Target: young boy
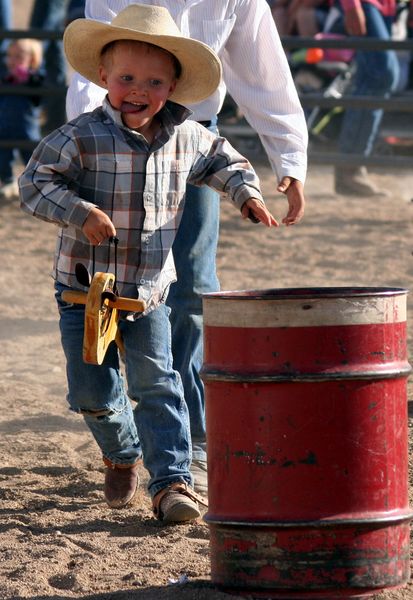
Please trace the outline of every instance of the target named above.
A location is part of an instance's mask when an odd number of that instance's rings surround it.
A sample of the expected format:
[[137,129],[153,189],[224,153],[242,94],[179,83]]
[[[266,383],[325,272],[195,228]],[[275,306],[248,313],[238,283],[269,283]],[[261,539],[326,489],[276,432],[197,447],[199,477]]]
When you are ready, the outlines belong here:
[[[102,107],[80,116],[49,135],[39,144],[19,182],[23,209],[36,217],[60,225],[55,257],[54,274],[63,348],[67,359],[68,399],[71,409],[82,414],[101,450],[107,467],[104,490],[106,502],[113,507],[125,506],[132,499],[138,483],[137,464],[142,457],[150,475],[148,489],[152,498],[154,515],[165,522],[188,521],[200,515],[190,473],[191,447],[188,415],[179,374],[173,370],[170,342],[169,308],[165,304],[169,286],[176,279],[171,248],[182,215],[187,181],[199,185],[206,184],[229,197],[244,217],[252,216],[268,226],[279,225],[265,206],[259,188],[259,182],[248,161],[236,152],[225,139],[216,136],[194,121],[186,120],[190,112],[179,103],[197,102],[209,96],[219,84],[221,72],[219,58],[204,44],[182,36],[166,8],[131,4],[108,25],[85,19],[73,21],[64,32],[65,53],[72,67],[89,79],[107,89],[107,96]],[[75,263],[82,262],[90,271],[114,271],[108,245],[112,236],[119,238],[117,254],[117,285],[120,295],[145,300],[147,307],[143,315],[129,314],[118,323],[125,349],[125,363],[128,392],[124,389],[116,346],[112,343],[101,366],[87,364],[82,361],[84,307],[63,302],[61,292],[72,287],[81,288],[75,274]],[[129,398],[138,403],[133,411]]]

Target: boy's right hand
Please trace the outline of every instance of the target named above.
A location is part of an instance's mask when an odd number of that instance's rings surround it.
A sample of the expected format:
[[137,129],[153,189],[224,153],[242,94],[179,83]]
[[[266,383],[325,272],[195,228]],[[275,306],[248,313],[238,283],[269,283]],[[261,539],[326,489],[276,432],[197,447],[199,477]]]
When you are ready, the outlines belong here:
[[93,207],[82,227],[82,231],[92,245],[98,245],[108,238],[116,236],[116,230],[110,218],[102,211],[98,207]]
[[261,200],[251,197],[245,202],[241,208],[241,214],[244,219],[248,218],[254,222],[260,222],[269,227],[273,226],[278,227],[279,225],[277,221],[269,211],[265,205]]

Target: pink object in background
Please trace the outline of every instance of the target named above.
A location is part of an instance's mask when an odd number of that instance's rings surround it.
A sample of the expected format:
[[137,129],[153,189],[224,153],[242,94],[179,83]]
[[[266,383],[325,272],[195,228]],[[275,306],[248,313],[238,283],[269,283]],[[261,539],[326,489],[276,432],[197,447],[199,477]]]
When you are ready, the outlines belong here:
[[21,83],[19,84],[25,83],[28,81],[30,74],[30,70],[24,67],[18,66],[13,69],[12,68],[11,74],[15,83]]
[[[348,48],[322,48],[323,56],[322,60],[332,62],[342,62],[349,63],[353,58],[355,53],[354,49]],[[318,40],[337,39],[345,39],[347,36],[336,34],[323,33],[319,33],[314,36]]]

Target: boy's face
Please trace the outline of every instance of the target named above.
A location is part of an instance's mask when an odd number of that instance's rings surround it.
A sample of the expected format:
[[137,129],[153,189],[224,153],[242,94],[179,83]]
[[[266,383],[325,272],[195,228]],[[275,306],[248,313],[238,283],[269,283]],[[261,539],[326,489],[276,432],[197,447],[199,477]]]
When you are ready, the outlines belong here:
[[143,134],[150,129],[153,118],[161,109],[174,90],[176,85],[175,69],[172,58],[162,50],[139,43],[129,42],[120,42],[115,45],[107,56],[103,58],[99,71],[101,83],[108,91],[108,95],[111,105],[122,113],[122,120],[129,128],[138,130]]

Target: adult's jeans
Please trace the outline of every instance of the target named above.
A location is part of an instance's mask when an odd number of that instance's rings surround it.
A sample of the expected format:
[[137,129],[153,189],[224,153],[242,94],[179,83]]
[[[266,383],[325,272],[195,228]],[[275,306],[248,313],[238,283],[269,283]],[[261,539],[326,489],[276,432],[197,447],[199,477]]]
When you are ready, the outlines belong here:
[[[396,89],[399,77],[399,64],[395,53],[392,49],[384,51],[356,51],[356,70],[352,95],[357,96],[370,96],[387,98]],[[340,152],[361,154],[367,156],[371,153],[383,116],[383,109],[346,109],[340,132],[338,144]],[[362,6],[366,17],[367,36],[381,40],[388,40],[391,36],[391,26],[393,19],[382,15],[378,9],[370,3],[362,2]]]
[[[104,457],[115,464],[134,464],[141,456],[150,475],[148,489],[152,497],[160,490],[177,481],[182,481],[192,485],[192,477],[189,471],[191,459],[191,445],[188,414],[179,374],[172,368],[171,339],[169,317],[170,309],[164,305],[135,321],[121,320],[119,324],[125,348],[125,364],[127,389],[120,369],[118,349],[114,343],[110,345],[102,365],[92,365],[84,362],[82,356],[84,325],[84,306],[64,303],[61,299],[61,293],[66,287],[56,283],[56,298],[59,306],[61,339],[67,363],[68,399],[71,410],[82,414]],[[136,402],[136,408],[132,408],[130,399]]]
[[[6,95],[0,97],[0,140],[14,139],[19,140],[29,140],[37,142],[40,140],[40,119],[39,108],[34,105],[31,97],[20,95]],[[13,167],[16,155],[20,156],[23,163],[27,164],[33,152],[29,150],[9,148],[0,148],[0,180],[3,185],[11,182],[14,178]]]
[[[63,44],[61,40],[47,40],[43,42],[44,60],[44,68],[46,76],[45,82],[51,86],[60,88],[62,91],[62,96],[54,96],[46,97],[44,104],[47,115],[47,120],[44,133],[46,134],[62,125],[66,121],[65,102],[64,90],[66,85],[66,63],[63,48]],[[30,27],[54,31],[63,31],[66,14],[66,0],[35,0],[31,16],[30,23]]]
[[25,150],[20,150],[18,151],[12,148],[0,148],[0,185],[6,185],[13,182],[15,178],[14,174],[14,170],[13,166],[16,158],[16,154],[19,154],[23,163],[27,164],[33,152]]
[[0,0],[0,27],[6,29],[11,29],[12,23],[12,15],[11,0]]
[[[203,339],[202,294],[219,290],[219,283],[216,273],[216,254],[219,230],[219,196],[212,188],[187,185],[185,205],[182,219],[173,246],[173,253],[177,274],[177,281],[171,285],[166,304],[171,308],[172,343],[173,361],[174,367],[181,375],[186,403],[189,411],[193,459],[206,460],[206,441],[204,387],[200,375],[203,359]],[[216,127],[213,123],[211,130],[216,132]]]
[[[12,13],[11,0],[0,0],[0,28],[7,30],[12,29]],[[0,41],[0,76],[4,76],[6,69],[4,62],[4,58],[9,40],[5,39]]]

